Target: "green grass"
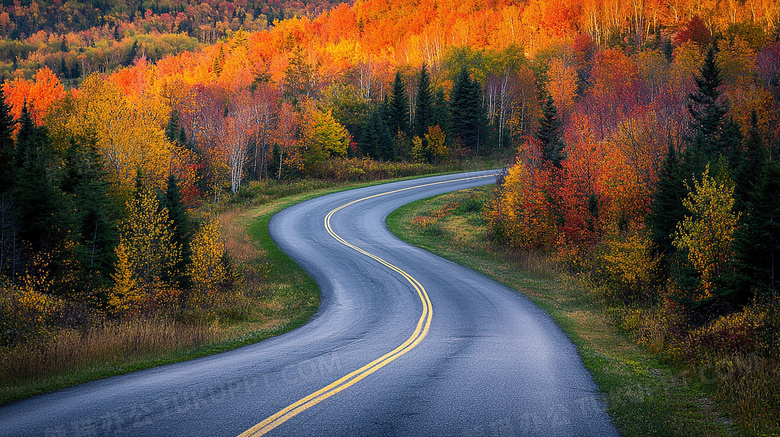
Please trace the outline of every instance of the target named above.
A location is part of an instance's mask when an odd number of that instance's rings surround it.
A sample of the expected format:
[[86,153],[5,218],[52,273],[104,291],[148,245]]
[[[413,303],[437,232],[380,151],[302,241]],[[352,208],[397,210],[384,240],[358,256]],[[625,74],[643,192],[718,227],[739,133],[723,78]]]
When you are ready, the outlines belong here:
[[[490,194],[492,187],[481,187],[422,200],[405,206],[391,214],[387,221],[389,229],[404,240],[486,275],[526,295],[547,312],[566,333],[577,347],[584,363],[602,392],[610,414],[620,433],[625,436],[726,436],[737,434],[722,406],[712,400],[711,392],[685,378],[680,370],[664,362],[631,340],[629,335],[611,323],[605,309],[582,282],[560,270],[552,259],[544,254],[512,252],[486,244],[486,227],[480,215],[479,206]],[[443,210],[451,211],[430,225],[420,227],[420,217],[433,217]]]

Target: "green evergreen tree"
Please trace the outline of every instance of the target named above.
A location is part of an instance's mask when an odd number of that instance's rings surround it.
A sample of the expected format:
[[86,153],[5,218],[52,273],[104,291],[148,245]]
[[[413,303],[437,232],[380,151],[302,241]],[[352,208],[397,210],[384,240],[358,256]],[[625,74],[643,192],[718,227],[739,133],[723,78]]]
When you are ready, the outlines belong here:
[[14,198],[22,227],[20,237],[31,245],[33,250],[51,250],[58,246],[66,237],[70,223],[68,209],[63,207],[62,192],[56,187],[48,168],[51,149],[51,145],[46,128],[35,126],[25,106],[19,119],[20,127],[17,137],[16,176],[16,187],[14,191]]
[[0,92],[0,164],[0,193],[8,193],[12,188],[15,180],[16,166],[12,164],[15,162],[15,145],[12,137],[14,124],[13,118],[10,112],[10,107],[6,104],[4,94]]
[[111,186],[94,141],[90,141],[77,149],[76,156],[71,159],[77,162],[77,178],[74,189],[74,203],[79,259],[84,275],[85,288],[94,290],[107,288],[110,283],[110,277],[116,258],[114,251],[119,239],[116,223],[119,219],[120,207],[117,200],[111,194]]
[[133,64],[138,54],[138,41],[134,40],[131,46],[125,56],[123,64],[125,66],[129,66]]
[[212,68],[214,73],[218,78],[221,74],[223,69],[224,61],[224,53],[223,46],[220,44],[218,52],[216,56],[213,61]]
[[0,234],[0,274],[5,274],[10,277],[14,277],[21,267],[23,256],[17,236],[19,232],[20,225],[14,204],[12,191],[15,183],[17,170],[15,163],[15,144],[12,137],[14,122],[9,107],[5,102],[4,94],[0,92]]
[[186,210],[177,178],[173,175],[169,175],[166,186],[166,190],[159,200],[159,205],[161,209],[167,209],[169,218],[172,224],[172,228],[173,240],[181,250],[181,258],[176,264],[172,273],[173,277],[169,278],[162,278],[179,285],[181,289],[185,289],[189,287],[188,278],[186,274],[186,267],[191,261],[191,247],[190,243],[196,227]]
[[758,126],[757,114],[754,110],[751,114],[751,127],[744,142],[744,146],[737,149],[736,158],[731,159],[734,166],[733,177],[735,184],[735,210],[740,211],[745,211],[749,202],[750,202],[761,174],[756,170],[762,168],[768,157],[767,151],[759,131]]
[[438,87],[434,93],[433,108],[432,113],[433,117],[432,122],[432,126],[439,126],[445,133],[450,131],[450,109],[448,100],[442,87]]
[[481,135],[485,122],[481,102],[481,87],[477,82],[472,80],[468,71],[464,66],[458,75],[454,83],[450,98],[450,126],[452,135],[460,139],[463,145],[479,153],[479,143],[484,140]]
[[671,146],[665,162],[660,174],[660,178],[654,194],[655,199],[648,220],[652,238],[659,252],[665,256],[669,262],[680,257],[669,257],[675,250],[671,243],[671,235],[686,213],[681,201],[687,194],[686,186],[693,186],[694,180],[699,179],[709,163],[719,172],[727,174],[730,170],[725,164],[726,160],[735,162],[734,153],[739,153],[742,136],[738,125],[730,118],[726,117],[728,106],[721,98],[719,87],[722,82],[720,69],[717,65],[715,48],[710,47],[695,79],[697,89],[688,95],[689,101],[687,107],[691,117],[689,128],[690,135],[685,138],[686,147],[678,156]]
[[181,134],[183,131],[180,124],[180,119],[178,110],[174,109],[171,114],[165,129],[165,134],[168,140],[174,143],[180,143],[179,146],[184,146],[186,142],[181,142]]
[[406,95],[406,88],[399,71],[396,73],[389,99],[388,106],[388,121],[387,126],[392,136],[396,136],[399,132],[408,133],[408,120],[409,116],[408,105],[408,98]]
[[780,164],[775,160],[767,160],[763,166],[752,198],[748,203],[746,214],[735,234],[734,249],[734,273],[727,282],[728,290],[732,293],[731,300],[738,305],[747,304],[756,293],[766,294],[777,291],[780,281]]
[[390,161],[396,159],[395,145],[384,122],[383,111],[382,105],[378,105],[371,113],[368,118],[364,131],[362,148],[364,152],[372,158],[380,160]]
[[433,98],[429,75],[427,70],[427,66],[423,64],[419,77],[418,89],[415,104],[415,109],[413,130],[413,134],[421,138],[426,134],[429,127],[433,125]]
[[690,146],[709,159],[719,152],[728,157],[730,151],[725,148],[732,144],[732,139],[723,135],[727,120],[726,115],[729,111],[728,104],[721,98],[720,87],[722,83],[721,71],[716,62],[716,52],[714,47],[710,46],[697,76],[695,76],[696,90],[688,95],[689,100],[687,107],[691,117],[690,129],[692,136],[687,139]]
[[562,139],[562,123],[558,115],[557,108],[552,97],[548,92],[544,91],[542,95],[542,116],[538,119],[539,127],[533,136],[540,142],[543,160],[550,163],[555,167],[560,168],[565,157],[565,151]]
[[670,144],[659,175],[659,180],[654,193],[654,198],[651,211],[647,218],[647,223],[650,229],[650,236],[659,253],[666,257],[674,251],[673,240],[672,236],[678,223],[685,217],[686,211],[681,201],[688,193],[684,182],[680,175],[680,167],[679,158],[672,144]]

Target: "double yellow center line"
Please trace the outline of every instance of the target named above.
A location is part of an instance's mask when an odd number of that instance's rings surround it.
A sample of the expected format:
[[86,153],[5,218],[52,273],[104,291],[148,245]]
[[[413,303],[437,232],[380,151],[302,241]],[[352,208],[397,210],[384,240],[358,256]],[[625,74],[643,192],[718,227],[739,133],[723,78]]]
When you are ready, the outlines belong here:
[[464,178],[425,184],[386,192],[362,198],[342,205],[330,211],[323,220],[327,232],[338,242],[376,261],[405,278],[415,290],[422,303],[422,313],[411,336],[398,347],[317,391],[299,400],[269,417],[240,435],[240,437],[257,436],[262,436],[298,414],[326,399],[346,389],[400,357],[418,345],[425,337],[429,331],[432,318],[432,304],[424,287],[413,277],[398,267],[348,242],[334,232],[330,224],[331,218],[338,211],[360,202],[371,199],[404,191],[448,183],[491,177],[493,175]]

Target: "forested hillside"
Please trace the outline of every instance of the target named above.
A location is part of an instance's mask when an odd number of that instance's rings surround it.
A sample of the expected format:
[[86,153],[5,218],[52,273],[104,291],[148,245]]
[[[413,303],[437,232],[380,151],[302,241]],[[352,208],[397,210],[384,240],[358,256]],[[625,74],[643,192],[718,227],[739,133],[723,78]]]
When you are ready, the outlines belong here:
[[23,72],[28,76],[44,65],[56,72],[61,79],[75,82],[94,72],[106,73],[131,64],[137,55],[145,55],[148,59],[157,60],[166,55],[199,48],[203,45],[210,45],[240,29],[251,31],[265,30],[277,20],[299,16],[315,17],[332,7],[331,2],[323,1],[200,1],[182,0],[142,1],[114,0],[91,2],[73,2],[29,0],[25,1],[5,2],[0,11],[0,73],[7,78]]
[[9,107],[0,107],[0,145],[4,163],[2,185],[2,271],[5,283],[2,311],[12,314],[21,306],[38,325],[3,327],[5,345],[31,340],[41,330],[71,329],[61,308],[98,311],[111,317],[202,305],[201,296],[229,287],[229,263],[209,266],[222,253],[211,224],[188,224],[183,208],[227,196],[238,196],[249,181],[321,178],[340,181],[409,174],[424,166],[494,153],[514,155],[486,212],[495,244],[551,253],[604,289],[604,299],[625,326],[655,351],[694,365],[734,354],[778,359],[777,272],[780,231],[774,222],[780,197],[777,159],[780,142],[780,3],[771,0],[666,2],[617,0],[363,1],[331,7],[326,3],[194,2],[172,0],[156,2],[17,2],[0,12],[0,62],[4,62],[3,96]]

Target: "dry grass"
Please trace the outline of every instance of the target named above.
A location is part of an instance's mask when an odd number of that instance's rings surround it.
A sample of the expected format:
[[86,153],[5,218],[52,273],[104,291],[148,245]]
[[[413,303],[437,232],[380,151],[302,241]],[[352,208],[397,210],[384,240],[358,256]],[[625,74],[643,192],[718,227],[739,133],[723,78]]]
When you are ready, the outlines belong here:
[[257,296],[263,294],[265,289],[264,284],[270,272],[266,260],[266,251],[260,247],[247,233],[247,215],[246,208],[240,207],[222,212],[218,217],[222,227],[222,234],[225,241],[225,249],[233,262],[237,273],[241,278],[241,292],[249,296]]
[[83,372],[93,368],[121,367],[143,360],[159,356],[162,352],[175,351],[204,345],[221,339],[218,330],[210,326],[186,324],[165,319],[149,318],[125,322],[110,322],[82,331],[65,331],[45,343],[37,345],[23,344],[3,349],[0,361],[0,380],[3,392],[13,391],[19,383],[25,384],[47,377],[54,377],[64,375],[77,371]]
[[719,386],[721,394],[732,408],[733,413],[746,435],[778,435],[770,434],[780,428],[780,411],[778,407],[780,403],[780,371],[774,363],[763,357],[734,355],[734,356],[718,360],[713,366],[715,381]]

